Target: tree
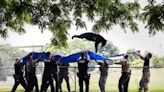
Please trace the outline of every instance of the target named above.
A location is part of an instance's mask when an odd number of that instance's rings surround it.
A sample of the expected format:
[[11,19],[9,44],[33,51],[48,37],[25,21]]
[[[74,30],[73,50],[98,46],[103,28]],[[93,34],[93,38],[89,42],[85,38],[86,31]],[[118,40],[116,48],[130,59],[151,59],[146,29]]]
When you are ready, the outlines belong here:
[[51,44],[47,44],[44,50],[45,51],[51,51],[53,53],[67,55],[75,53],[80,51],[91,50],[89,51],[94,51],[94,43],[92,42],[80,39],[75,39],[71,41],[68,41],[68,47],[66,48],[62,47],[54,46]]
[[[28,53],[27,51],[21,50],[17,48],[14,48],[8,44],[4,44],[6,45],[0,45],[0,72],[1,76],[0,81],[2,77],[2,79],[3,81],[3,78],[7,78],[6,75],[12,75],[13,73],[13,69],[5,69],[8,68],[13,68],[14,66],[14,62],[16,57],[21,57],[19,58],[24,57],[24,55]],[[1,68],[2,66],[2,70]]]
[[[138,31],[138,28],[136,23],[134,20],[137,16],[139,12],[140,5],[137,1],[130,3],[131,2],[123,3],[119,0],[66,0],[0,0],[0,34],[3,38],[7,37],[8,30],[9,31],[13,31],[21,34],[27,32],[24,28],[26,24],[37,25],[42,31],[42,33],[44,29],[48,29],[53,33],[52,42],[55,46],[61,46],[66,47],[68,43],[66,43],[68,31],[72,25],[76,25],[78,29],[79,28],[86,28],[85,22],[89,21],[94,23],[93,28],[92,28],[94,32],[108,31],[113,25],[117,25],[118,24],[124,29],[128,27],[134,32]],[[84,20],[84,18],[88,19]]]
[[141,15],[141,20],[143,20],[144,24],[146,21],[146,25],[145,27],[149,29],[149,34],[153,35],[157,34],[155,33],[160,31],[163,32],[164,30],[164,2],[162,3],[156,4],[156,0],[148,0],[149,4],[148,5],[144,7],[143,12]]
[[0,45],[0,53],[9,55],[11,58],[18,57],[22,57],[29,52],[22,50],[18,48],[14,48],[9,44],[3,44],[5,45]]
[[164,57],[160,57],[155,55],[155,56],[152,57],[152,65],[156,67],[163,67],[164,65]]
[[119,53],[119,48],[112,43],[112,42],[108,40],[106,44],[103,48],[100,48],[98,53],[99,53],[104,56],[109,57],[115,55]]

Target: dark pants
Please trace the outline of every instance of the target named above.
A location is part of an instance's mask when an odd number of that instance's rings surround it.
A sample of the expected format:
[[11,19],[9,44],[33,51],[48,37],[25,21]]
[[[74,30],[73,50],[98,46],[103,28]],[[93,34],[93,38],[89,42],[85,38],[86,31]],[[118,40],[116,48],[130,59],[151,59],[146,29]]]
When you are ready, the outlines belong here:
[[45,75],[47,74],[43,75],[42,83],[41,87],[41,91],[39,92],[46,92],[47,88],[48,88],[47,85],[48,84],[49,84],[48,87],[50,84],[51,88],[51,92],[55,92],[54,89],[53,79],[51,75]]
[[[14,77],[15,81],[15,83],[13,87],[11,92],[15,92],[18,85],[21,84],[24,88],[25,90],[27,86],[23,76],[21,76],[17,75],[19,76],[15,75]],[[15,77],[16,76],[17,76],[17,78]]]
[[[86,88],[85,92],[89,92],[89,79],[90,79],[90,76],[88,74],[81,74],[79,73],[78,76],[79,77],[79,87],[80,87],[80,92],[83,92],[83,81],[85,82]],[[80,75],[79,74],[80,74]]]
[[119,86],[118,84],[119,88],[119,92],[128,92],[128,86],[130,78],[131,73],[123,72],[122,71],[122,75],[119,80]]
[[107,76],[108,75],[100,75],[99,84],[99,85],[101,92],[105,92],[105,87]]
[[62,85],[63,79],[65,79],[67,86],[68,92],[70,92],[70,86],[69,79],[68,75],[63,74],[65,75],[61,74],[59,74],[59,84],[60,92],[62,92]]
[[39,92],[39,90],[37,78],[35,74],[28,74],[27,77],[27,88],[26,92],[31,92],[33,89],[35,85],[35,92]]
[[[55,78],[56,84],[55,87],[56,85],[55,92],[58,92],[59,86],[58,74],[54,73],[53,74],[53,75],[54,80]],[[47,89],[50,84],[49,82],[46,86],[46,91]]]

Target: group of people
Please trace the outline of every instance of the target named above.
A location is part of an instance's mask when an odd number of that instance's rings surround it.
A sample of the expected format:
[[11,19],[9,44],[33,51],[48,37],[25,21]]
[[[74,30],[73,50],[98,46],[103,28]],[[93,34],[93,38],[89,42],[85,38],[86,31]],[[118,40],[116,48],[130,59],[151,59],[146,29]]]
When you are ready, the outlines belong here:
[[[64,78],[66,80],[68,92],[72,91],[70,89],[69,79],[68,72],[69,63],[61,63],[60,61],[61,57],[56,61],[53,60],[50,52],[47,52],[46,54],[46,58],[44,64],[45,64],[44,69],[42,80],[41,88],[40,92],[46,92],[47,89],[50,84],[51,88],[51,92],[58,92],[58,91],[62,92],[62,88],[61,84]],[[33,60],[32,57],[32,55],[30,55],[28,64],[25,65],[25,69],[26,73],[25,74],[26,82],[23,76],[23,70],[22,72],[23,66],[24,65],[20,63],[20,59],[16,59],[15,66],[15,73],[14,77],[15,79],[15,83],[13,87],[12,92],[15,92],[17,86],[21,83],[21,85],[25,88],[25,92],[30,92],[32,91],[34,86],[35,86],[36,92],[39,92],[37,79],[36,74],[36,66],[41,57],[40,55],[37,60]],[[83,87],[83,82],[85,82],[85,92],[89,92],[89,84],[90,74],[88,74],[88,64],[90,60],[90,58],[87,52],[87,51],[83,52],[82,52],[80,57],[77,61],[78,67],[78,71],[77,75],[79,79],[78,81],[79,83],[79,90],[80,92],[84,92]],[[117,62],[113,61],[116,65],[117,64],[121,65],[122,69],[122,74],[119,80],[118,86],[119,90],[119,92],[128,92],[128,86],[131,74],[131,63],[128,58],[129,58],[128,54],[125,54],[123,59]],[[143,56],[138,52],[135,53],[144,61],[143,70],[143,74],[139,84],[139,92],[140,92],[143,90],[146,92],[148,91],[148,85],[150,78],[150,72],[149,65],[152,54],[148,52],[146,56]],[[96,61],[100,66],[100,75],[99,84],[100,90],[101,92],[105,92],[105,88],[106,80],[107,79],[109,66],[106,60],[102,61],[101,62],[96,60]],[[54,89],[53,79],[55,79],[56,85]],[[58,70],[58,66],[60,66],[59,71]]]
[[[131,74],[131,63],[128,58],[129,58],[129,55],[127,54],[125,54],[123,59],[118,62],[115,62],[115,64],[117,64],[121,65],[122,70],[122,74],[119,80],[118,86],[119,90],[119,92],[128,92],[128,87]],[[83,92],[83,81],[85,82],[86,88],[85,92],[88,92],[89,90],[89,82],[90,76],[87,72],[89,59],[87,58],[86,60],[85,55],[85,53],[83,53],[82,52],[81,57],[78,61],[78,67],[79,73],[77,75],[79,78],[79,82],[80,92]],[[147,53],[146,56],[142,56],[139,51],[135,53],[144,61],[143,68],[143,69],[142,73],[143,71],[142,77],[139,84],[139,90],[137,91],[142,92],[143,89],[145,91],[143,92],[148,92],[148,84],[150,80],[150,70],[149,68],[150,60],[152,56],[152,54],[151,53]],[[97,62],[100,66],[99,71],[100,69],[100,73],[99,84],[100,90],[101,92],[105,92],[105,88],[106,80],[107,79],[109,66],[106,60],[102,62],[98,62],[96,59]]]
[[[46,59],[44,59],[44,69],[42,78],[42,82],[40,91],[39,90],[38,83],[36,75],[36,67],[42,56],[41,54],[37,59],[33,60],[33,55],[32,53],[29,55],[27,64],[22,64],[20,59],[18,58],[16,58],[14,66],[15,70],[15,74],[13,75],[15,80],[15,83],[13,87],[11,92],[15,92],[18,85],[20,84],[24,87],[25,91],[26,92],[32,92],[35,86],[35,92],[42,92],[46,92],[49,86],[51,87],[51,92],[62,92],[62,86],[61,86],[63,79],[65,79],[67,84],[68,92],[70,92],[70,87],[68,73],[68,68],[69,64],[67,63],[60,63],[61,55],[57,61],[54,61],[54,59],[52,59],[52,56],[50,52],[47,52],[46,55]],[[54,79],[56,83],[55,88],[54,86]],[[24,71],[22,70],[25,70],[25,79],[24,76]],[[60,66],[59,70],[58,71],[58,66]]]

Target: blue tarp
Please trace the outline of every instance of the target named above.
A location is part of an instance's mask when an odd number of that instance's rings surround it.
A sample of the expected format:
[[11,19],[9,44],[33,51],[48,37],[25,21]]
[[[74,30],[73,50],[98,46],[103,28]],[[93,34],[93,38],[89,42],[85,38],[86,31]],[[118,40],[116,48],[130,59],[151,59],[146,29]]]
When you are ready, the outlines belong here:
[[[79,52],[74,54],[66,56],[56,55],[54,53],[52,57],[54,61],[60,60],[58,59],[61,57],[62,57],[61,60],[61,62],[66,63],[70,63],[77,62],[77,61],[79,58],[82,52]],[[38,59],[38,58],[42,53],[42,56],[40,60],[40,62],[44,62],[44,60],[46,57],[46,53],[44,52],[39,53],[35,52],[32,52],[30,53],[24,57],[23,58],[23,62],[21,63],[26,64],[27,63],[29,55],[32,53],[33,53],[33,57],[34,61],[36,59]],[[106,60],[112,60],[105,57],[99,55],[90,51],[88,51],[88,54],[91,60],[103,60],[101,61]],[[119,55],[112,56],[109,58],[124,56],[124,54],[117,54]],[[130,52],[127,54],[131,55],[135,54],[135,52]],[[86,58],[88,57],[86,56],[85,56]]]
[[28,59],[31,54],[33,54],[33,60],[38,59],[38,58],[41,54],[42,56],[40,60],[40,62],[43,62],[46,57],[46,53],[44,52],[39,53],[37,52],[32,52],[30,53],[21,59],[23,59],[23,62],[21,63],[26,64],[28,61]]
[[[76,62],[80,56],[82,52],[80,52],[67,56],[62,56],[62,59],[61,57],[61,62],[68,63]],[[27,63],[29,55],[32,53],[33,53],[33,58],[34,60],[37,59],[42,53],[42,58],[40,60],[42,63],[46,57],[46,56],[45,52],[40,53],[34,52],[32,52],[30,53],[24,57],[23,58],[23,62],[21,63],[26,64]],[[91,60],[109,60],[109,59],[99,55],[92,52],[88,51],[88,54]],[[61,56],[59,55],[53,55],[54,62],[55,61],[57,61]]]
[[[123,56],[127,53],[123,54],[119,54],[111,56],[112,57],[116,57]],[[131,55],[133,55],[137,53],[135,52],[129,52],[126,54]],[[139,52],[138,50],[137,52]]]
[[89,51],[88,53],[92,61],[93,60],[111,60],[103,56],[101,56],[95,53]]
[[[62,58],[62,62],[68,63],[72,62],[76,62],[80,56],[82,52],[78,52],[78,53],[73,54]],[[88,54],[91,60],[110,60],[108,58],[104,57],[90,51],[88,51]],[[87,57],[86,55],[85,57]]]
[[72,62],[76,62],[80,56],[81,54],[81,52],[79,52],[74,54],[64,57],[63,56],[61,61],[67,63]]
[[[118,54],[116,55],[111,56],[108,58],[114,60],[123,59],[125,54],[121,54]],[[137,53],[135,52],[130,52],[126,53],[126,54],[131,55],[135,55]],[[137,52],[139,52],[138,50]]]

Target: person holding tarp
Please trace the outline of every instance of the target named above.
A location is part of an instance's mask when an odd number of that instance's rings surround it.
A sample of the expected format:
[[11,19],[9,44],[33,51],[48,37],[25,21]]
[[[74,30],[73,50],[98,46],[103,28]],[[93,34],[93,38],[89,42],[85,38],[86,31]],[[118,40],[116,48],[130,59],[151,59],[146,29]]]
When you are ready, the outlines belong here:
[[143,71],[142,77],[139,84],[139,92],[141,92],[144,88],[144,92],[148,92],[148,84],[150,80],[150,71],[149,66],[150,60],[152,56],[152,54],[150,52],[148,53],[147,54],[145,57],[140,54],[140,52],[136,52],[137,54],[138,55],[139,55],[142,60],[144,60],[143,70],[142,73]]
[[83,92],[83,80],[85,82],[86,88],[85,92],[89,92],[89,82],[90,76],[87,71],[88,69],[88,65],[90,58],[88,56],[88,52],[82,52],[80,58],[78,60],[78,71],[77,75],[79,78],[79,82],[80,92]]
[[130,70],[131,63],[128,59],[128,55],[126,54],[125,53],[123,60],[119,60],[121,61],[114,63],[117,64],[118,64],[122,66],[122,74],[119,80],[119,85],[118,83],[119,91],[120,92],[128,92],[128,86],[131,74],[131,68]]
[[99,67],[100,72],[99,85],[101,92],[105,92],[105,87],[106,81],[108,74],[108,64],[106,60],[102,61],[101,62],[96,60],[96,61],[98,64],[99,66],[100,64],[100,69]]
[[[56,87],[55,92],[58,92],[59,86],[59,82],[58,71],[58,67],[62,57],[59,55],[54,55],[51,59],[50,63],[51,61],[51,73],[56,82]],[[46,86],[46,90],[50,84],[49,82]]]
[[27,85],[23,76],[23,64],[19,61],[22,61],[18,58],[16,58],[14,66],[15,72],[15,74],[13,76],[15,80],[15,83],[13,87],[11,92],[15,92],[18,85],[21,84],[24,88],[25,90],[27,87]]
[[38,64],[38,63],[42,56],[42,54],[35,60],[33,60],[33,53],[30,53],[28,57],[27,56],[28,60],[28,63],[26,65],[27,73],[26,77],[27,75],[27,87],[26,92],[31,92],[32,91],[34,86],[35,86],[36,91],[34,92],[39,92],[38,83],[36,75],[36,67]]
[[50,52],[47,52],[46,54],[46,58],[44,60],[44,70],[42,79],[42,83],[40,92],[46,92],[47,88],[46,87],[47,84],[50,84],[51,88],[51,92],[55,92],[54,87],[53,81],[51,68],[52,64],[52,59],[51,61],[52,57]]
[[60,92],[62,92],[62,85],[63,79],[65,79],[67,87],[67,89],[68,91],[66,92],[70,92],[70,86],[68,73],[69,74],[68,70],[69,64],[69,63],[60,62],[62,63],[60,63],[59,72],[59,86]]

